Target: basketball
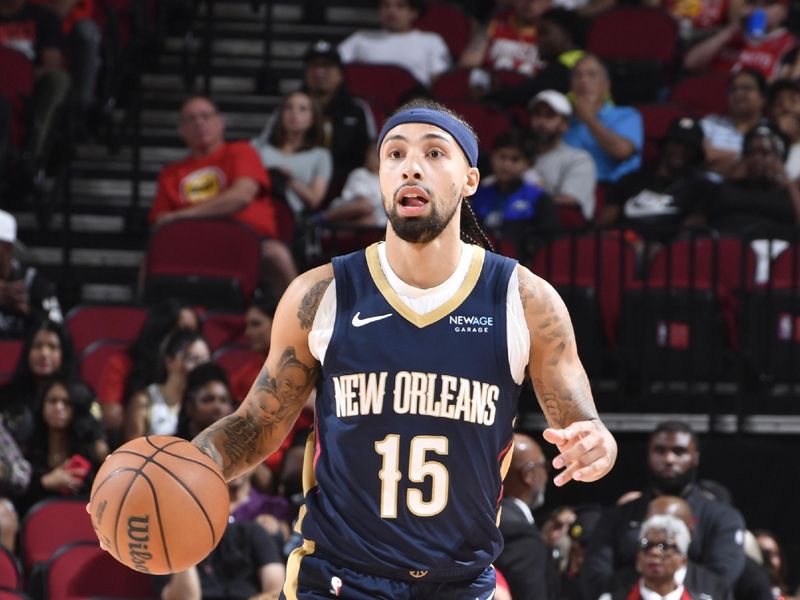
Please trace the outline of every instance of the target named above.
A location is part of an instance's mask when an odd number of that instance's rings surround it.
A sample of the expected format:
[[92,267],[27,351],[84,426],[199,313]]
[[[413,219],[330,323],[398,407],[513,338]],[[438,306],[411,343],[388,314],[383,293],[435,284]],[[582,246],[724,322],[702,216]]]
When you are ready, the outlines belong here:
[[148,436],[135,439],[123,445],[108,457],[97,474],[91,493],[89,505],[93,527],[103,546],[118,560],[132,569],[149,574],[167,574],[182,571],[204,559],[220,541],[227,524],[229,513],[229,492],[219,466],[191,442],[172,436]]

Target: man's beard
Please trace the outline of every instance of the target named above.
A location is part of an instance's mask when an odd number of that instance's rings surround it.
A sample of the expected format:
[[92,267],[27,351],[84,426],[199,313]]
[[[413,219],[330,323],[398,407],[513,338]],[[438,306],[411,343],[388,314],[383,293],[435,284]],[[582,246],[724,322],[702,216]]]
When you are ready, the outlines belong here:
[[536,146],[540,146],[549,147],[559,136],[559,132],[551,132],[531,130],[531,137],[533,141]]
[[686,487],[695,481],[697,473],[697,466],[691,467],[683,474],[668,478],[664,478],[652,472],[650,474],[650,479],[652,486],[665,495],[681,496]]
[[[398,214],[398,203],[393,204],[387,212],[388,219],[395,233],[403,240],[410,243],[427,243],[437,238],[449,224],[460,206],[460,202],[455,202],[449,213],[445,215],[441,214],[440,210],[434,202],[429,202],[431,209],[430,216],[404,217]],[[384,197],[384,207],[386,202]]]

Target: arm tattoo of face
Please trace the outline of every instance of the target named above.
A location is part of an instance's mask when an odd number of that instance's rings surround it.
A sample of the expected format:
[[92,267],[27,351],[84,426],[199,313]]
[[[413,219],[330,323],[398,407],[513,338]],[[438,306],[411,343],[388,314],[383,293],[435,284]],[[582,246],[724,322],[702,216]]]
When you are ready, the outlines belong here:
[[299,413],[310,389],[316,382],[318,371],[316,366],[310,367],[296,358],[294,347],[287,347],[280,359],[274,376],[264,367],[254,386],[254,407],[243,414],[237,413],[227,416],[211,426],[195,438],[194,443],[207,452],[222,468],[226,478],[230,478],[254,465],[266,455],[267,449],[281,441],[271,439],[277,430],[282,431],[279,426]]
[[319,281],[312,286],[301,300],[297,315],[301,328],[305,330],[310,330],[312,326],[318,308],[324,294],[331,282],[333,278],[328,278]]

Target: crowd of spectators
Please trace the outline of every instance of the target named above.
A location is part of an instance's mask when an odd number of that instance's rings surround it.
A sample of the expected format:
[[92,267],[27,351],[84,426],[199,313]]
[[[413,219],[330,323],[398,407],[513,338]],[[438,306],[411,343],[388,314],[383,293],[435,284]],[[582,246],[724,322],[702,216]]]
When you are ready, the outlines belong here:
[[[251,140],[225,140],[225,116],[212,98],[192,94],[178,107],[176,129],[188,156],[163,166],[148,218],[154,229],[186,218],[234,218],[261,236],[262,282],[245,314],[246,334],[256,355],[230,376],[211,360],[212,349],[200,332],[201,316],[194,308],[173,302],[152,308],[138,338],[109,364],[94,391],[80,381],[78,364],[53,285],[13,257],[17,221],[0,210],[0,336],[25,340],[18,366],[0,392],[0,542],[14,552],[21,516],[42,498],[84,495],[105,455],[123,441],[145,434],[175,434],[188,439],[243,401],[267,354],[276,298],[308,263],[301,237],[336,226],[383,227],[386,221],[377,181],[376,121],[394,108],[349,93],[344,71],[349,63],[389,64],[406,69],[418,84],[407,95],[432,95],[437,80],[461,69],[468,74],[468,101],[507,113],[510,126],[481,147],[482,185],[470,202],[486,229],[513,249],[533,230],[552,233],[575,227],[632,230],[632,237],[667,243],[690,227],[709,227],[725,233],[779,238],[800,221],[800,61],[795,34],[784,26],[788,8],[783,2],[701,0],[691,12],[683,2],[644,2],[673,14],[680,27],[680,63],[686,71],[718,70],[728,73],[726,113],[698,115],[688,110],[667,125],[653,157],[645,157],[646,124],[639,109],[614,103],[614,74],[601,58],[587,51],[584,39],[593,16],[613,7],[613,0],[506,0],[487,13],[472,5],[473,37],[461,54],[454,54],[440,34],[414,27],[426,5],[414,0],[377,0],[380,29],[356,31],[340,43],[320,39],[307,47],[301,88],[286,94],[260,134]],[[745,544],[747,524],[722,484],[698,478],[699,439],[686,424],[667,421],[654,430],[647,449],[648,477],[610,508],[591,504],[551,507],[539,526],[533,516],[544,504],[549,472],[542,450],[527,436],[517,434],[500,525],[507,547],[497,562],[506,599],[787,599],[787,566],[776,534],[756,530],[754,548]],[[158,582],[163,598],[268,597],[279,589],[286,557],[296,541],[289,530],[300,506],[303,446],[314,415],[309,406],[280,450],[250,475],[231,482],[231,525],[218,549],[198,567]],[[21,51],[36,67],[33,120],[23,153],[44,153],[51,122],[69,94],[83,116],[91,112],[96,83],[98,31],[74,3],[0,0],[0,44]],[[756,10],[766,15],[762,33],[753,31],[749,23]],[[65,34],[73,57],[68,75],[62,55]],[[0,161],[9,142],[0,138]]]

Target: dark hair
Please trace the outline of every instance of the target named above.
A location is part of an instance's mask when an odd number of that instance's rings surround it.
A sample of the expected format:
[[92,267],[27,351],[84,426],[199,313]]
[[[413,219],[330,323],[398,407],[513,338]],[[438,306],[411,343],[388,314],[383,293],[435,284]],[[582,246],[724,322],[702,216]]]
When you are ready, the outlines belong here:
[[788,155],[790,143],[787,137],[780,131],[766,123],[762,123],[752,128],[744,134],[742,145],[742,156],[747,155],[747,149],[753,141],[758,138],[764,138],[768,139],[774,151],[780,156],[782,161],[785,161]]
[[768,85],[767,80],[761,72],[751,67],[742,67],[731,72],[731,73],[728,79],[728,85],[730,86],[736,78],[743,74],[751,77],[756,83],[759,93],[766,98]]
[[160,383],[166,381],[167,375],[165,363],[166,358],[173,358],[183,351],[190,345],[197,341],[202,341],[207,343],[204,337],[198,332],[179,329],[174,329],[164,339],[159,349],[159,366],[156,381]]
[[769,537],[775,542],[778,548],[778,553],[781,565],[778,575],[780,579],[778,583],[782,586],[785,586],[785,582],[787,569],[787,563],[782,544],[776,534],[769,530],[765,529],[753,529],[751,532],[755,538],[760,537]]
[[547,10],[539,17],[540,21],[546,20],[556,25],[566,33],[577,47],[584,47],[584,25],[582,20],[575,11],[570,10],[560,7],[556,7]]
[[771,107],[774,103],[779,95],[786,92],[800,93],[800,82],[793,80],[781,79],[770,84],[767,91],[768,103]]
[[651,434],[649,440],[651,440],[657,435],[661,433],[684,433],[689,435],[696,448],[699,448],[699,440],[696,434],[686,422],[675,420],[669,420],[658,424]]
[[324,145],[323,121],[321,112],[319,107],[307,92],[300,90],[296,90],[284,96],[278,108],[278,117],[268,140],[271,145],[280,148],[286,141],[288,135],[285,127],[283,123],[282,114],[289,99],[296,95],[303,95],[307,97],[311,106],[312,118],[311,125],[305,133],[302,144],[299,150],[308,150],[315,147]]
[[[488,250],[493,251],[493,246],[481,227],[468,199],[463,198],[460,216],[460,225],[461,237],[465,242],[483,247]],[[420,108],[444,112],[461,123],[465,127],[478,139],[477,133],[464,117],[440,103],[428,98],[415,98],[397,108],[393,114],[416,108]]]
[[94,444],[103,437],[103,425],[92,413],[92,406],[95,401],[95,396],[89,386],[79,379],[58,377],[50,380],[43,389],[37,398],[34,417],[34,430],[31,440],[35,442],[30,445],[30,454],[33,463],[46,464],[48,453],[48,427],[44,419],[43,410],[45,397],[54,386],[59,385],[65,387],[73,413],[68,428],[69,454],[79,454],[95,462]]
[[179,319],[181,311],[185,309],[192,309],[189,305],[183,304],[173,299],[169,299],[160,303],[151,309],[145,322],[138,336],[128,351],[133,366],[126,382],[125,398],[128,398],[157,379],[160,361],[159,356],[159,348],[166,335],[175,328]]
[[200,94],[192,94],[184,99],[181,103],[178,110],[179,114],[182,113],[186,106],[191,102],[195,100],[204,100],[208,102],[213,108],[215,113],[220,113],[217,105],[210,97]]
[[222,382],[229,391],[230,389],[229,381],[225,370],[219,365],[213,362],[209,362],[197,366],[189,373],[178,417],[178,422],[176,430],[176,436],[185,439],[189,439],[190,434],[189,427],[189,416],[187,408],[190,403],[194,401],[196,393],[203,387],[211,382]]
[[499,134],[495,139],[492,149],[495,150],[506,148],[510,148],[515,149],[521,153],[527,161],[532,161],[534,153],[531,137],[525,131],[515,128],[511,128]]
[[36,390],[36,377],[30,369],[29,358],[37,332],[44,331],[55,333],[59,341],[61,353],[61,365],[52,378],[70,378],[77,372],[77,364],[74,347],[69,332],[63,324],[49,319],[39,321],[28,330],[12,381],[22,389],[28,389],[32,391]]

